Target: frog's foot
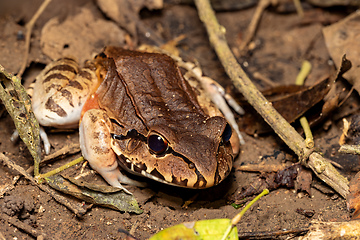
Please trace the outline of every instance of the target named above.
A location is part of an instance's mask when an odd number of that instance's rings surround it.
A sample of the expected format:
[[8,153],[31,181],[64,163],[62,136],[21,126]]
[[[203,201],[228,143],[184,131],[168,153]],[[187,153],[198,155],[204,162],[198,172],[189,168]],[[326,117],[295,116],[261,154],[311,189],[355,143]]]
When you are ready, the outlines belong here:
[[208,77],[202,76],[200,81],[203,88],[207,95],[211,100],[223,114],[224,116],[237,135],[233,134],[230,141],[231,142],[234,153],[239,153],[240,149],[239,144],[243,145],[245,142],[242,136],[237,123],[234,115],[232,111],[229,106],[230,105],[238,114],[243,115],[244,111],[230,95],[226,93],[223,87],[215,81]]
[[142,184],[127,177],[121,173],[118,167],[117,155],[115,153],[112,148],[113,140],[110,133],[111,128],[111,124],[110,120],[104,111],[97,109],[93,109],[86,111],[82,119],[79,130],[80,138],[80,148],[85,159],[89,161],[90,166],[102,176],[110,185],[123,189],[126,193],[131,193],[123,187],[121,183],[134,185],[137,186],[143,186]]
[[147,183],[140,182],[132,179],[121,173],[117,165],[118,164],[114,164],[117,166],[113,169],[114,166],[108,169],[104,169],[104,168],[95,170],[112,186],[125,190],[124,191],[129,194],[133,194],[129,191],[124,187],[123,187],[121,183],[139,187],[145,187]]
[[46,132],[44,128],[42,127],[40,127],[40,138],[42,141],[44,146],[44,150],[46,155],[49,155],[50,153],[51,144],[50,143]]
[[[50,143],[47,135],[43,127],[40,127],[40,137],[44,145],[44,150],[47,156],[48,154],[49,156],[50,152],[51,144]],[[19,133],[18,130],[15,130],[9,139],[13,142],[17,141],[19,137]]]
[[96,169],[96,170],[111,186],[116,187],[121,189],[125,192],[132,195],[133,194],[124,187],[122,185],[120,182],[125,183],[127,183],[123,181],[125,180],[123,179],[128,178],[122,174],[117,167],[111,170],[105,169]]

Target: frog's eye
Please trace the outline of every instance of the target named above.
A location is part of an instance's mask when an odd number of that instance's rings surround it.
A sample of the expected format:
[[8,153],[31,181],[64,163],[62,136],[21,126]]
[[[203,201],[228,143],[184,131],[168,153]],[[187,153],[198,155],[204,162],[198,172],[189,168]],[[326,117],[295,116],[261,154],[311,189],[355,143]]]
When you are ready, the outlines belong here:
[[231,126],[227,123],[222,135],[222,138],[223,142],[228,142],[230,139],[232,134],[232,130]]
[[168,148],[168,144],[167,140],[162,137],[161,135],[155,133],[151,133],[147,138],[147,142],[149,149],[158,155],[164,153]]

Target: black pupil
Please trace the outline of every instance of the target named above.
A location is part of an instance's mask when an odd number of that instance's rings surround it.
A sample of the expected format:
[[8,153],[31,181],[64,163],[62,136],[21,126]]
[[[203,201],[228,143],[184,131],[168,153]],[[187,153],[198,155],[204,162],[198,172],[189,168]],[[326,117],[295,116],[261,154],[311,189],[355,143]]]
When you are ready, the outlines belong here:
[[147,142],[149,147],[154,153],[159,154],[160,154],[166,151],[167,149],[168,144],[167,144],[166,140],[164,140],[161,136],[157,135],[153,134],[155,135],[152,135],[148,136]]
[[222,136],[222,138],[224,142],[228,142],[230,139],[232,134],[232,130],[229,124],[227,123],[223,133]]

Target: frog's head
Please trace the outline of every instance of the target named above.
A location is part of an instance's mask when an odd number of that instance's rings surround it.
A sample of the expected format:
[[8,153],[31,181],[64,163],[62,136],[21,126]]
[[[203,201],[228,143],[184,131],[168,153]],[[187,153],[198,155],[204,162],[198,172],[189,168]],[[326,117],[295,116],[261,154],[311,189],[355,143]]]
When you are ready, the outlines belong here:
[[232,167],[232,150],[229,140],[231,133],[231,129],[224,118],[219,116],[211,117],[206,115],[197,101],[195,93],[183,77],[179,69],[171,58],[163,54],[135,52],[109,46],[105,51],[107,72],[104,80],[97,91],[100,107],[104,109],[113,122],[113,149],[117,154],[121,165],[129,171],[169,184],[192,188],[206,188],[218,184],[228,175]]
[[205,188],[210,187],[219,183],[228,175],[231,169],[233,160],[232,149],[230,144],[231,128],[222,117],[212,117],[202,122],[195,122],[189,123],[188,128],[181,125],[176,128],[158,125],[152,127],[146,136],[132,130],[127,133],[125,137],[119,137],[119,135],[114,135],[115,140],[114,145],[115,152],[119,153],[119,160],[122,167],[130,172],[142,175],[164,183],[191,188]]

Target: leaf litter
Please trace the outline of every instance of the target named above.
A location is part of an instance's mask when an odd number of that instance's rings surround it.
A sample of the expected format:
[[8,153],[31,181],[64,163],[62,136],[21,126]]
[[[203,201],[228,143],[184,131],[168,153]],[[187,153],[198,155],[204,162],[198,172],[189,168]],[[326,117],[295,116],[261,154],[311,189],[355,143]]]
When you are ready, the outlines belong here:
[[[214,205],[212,205],[206,200],[210,199],[208,198],[203,199],[204,203],[199,205],[199,201],[201,201],[201,198],[196,201],[190,205],[189,209],[180,211],[182,212],[179,216],[175,214],[182,208],[169,209],[165,206],[155,206],[153,201],[148,197],[147,200],[141,203],[145,209],[145,216],[149,218],[145,219],[144,216],[138,218],[135,216],[130,216],[125,214],[120,216],[121,221],[124,223],[123,226],[127,226],[129,229],[132,226],[140,226],[144,229],[139,228],[135,231],[136,235],[145,238],[149,237],[153,233],[162,228],[169,225],[173,225],[177,222],[184,222],[190,219],[199,218],[197,219],[203,218],[204,214],[203,211],[208,210],[205,214],[209,216],[217,211],[213,209]],[[119,217],[119,214],[113,214],[111,212],[97,208],[94,208],[91,216],[87,216],[86,219],[94,219],[94,225],[102,229],[106,229],[108,234],[115,236],[118,232],[116,227],[112,224],[115,218]],[[53,232],[55,236],[65,238],[75,238],[80,236],[76,233],[87,234],[94,234],[98,237],[102,236],[100,232],[97,232],[93,229],[85,230],[85,227],[79,227],[77,231],[71,230],[70,224],[64,224],[58,226],[56,232],[52,230],[55,227],[46,223],[47,214],[55,216],[46,212],[45,213],[42,218],[44,219],[40,224],[45,224],[48,228],[47,232]],[[257,162],[258,155],[261,155],[261,152],[268,148],[268,145],[260,150],[259,148],[255,154],[254,150],[258,144],[265,143],[263,140],[267,139],[267,141],[271,142],[272,146],[276,146],[276,140],[275,142],[268,138],[269,137],[255,139],[260,143],[254,144],[253,138],[246,136],[247,140],[255,145],[244,146],[242,154],[240,159],[241,163],[252,162]],[[172,15],[177,16],[182,12],[178,9],[185,9],[181,11],[187,13],[183,15],[186,16],[192,12],[194,12],[191,7],[185,6],[174,6],[169,9],[173,13],[166,16]],[[209,62],[204,65],[204,70],[205,74],[208,72],[213,73],[215,68],[207,69],[207,66],[214,66],[212,61],[215,57],[208,57],[211,56],[211,51],[199,51],[204,54],[205,58],[207,58]],[[180,43],[180,48],[189,49],[196,48],[191,44],[195,44],[197,42],[196,38],[185,39],[185,40]],[[235,42],[234,39],[241,30],[232,28],[235,24],[231,25],[233,26],[225,24],[229,35],[230,41]],[[244,230],[251,228],[261,229],[266,229],[265,225],[259,222],[253,221],[251,227],[247,226],[244,224],[240,223],[241,229]],[[278,69],[273,67],[277,64],[271,63],[270,64],[269,68],[254,64],[250,63],[250,70],[254,66],[259,67],[265,70],[269,69],[269,75],[275,73],[271,71],[282,69],[280,64]],[[245,186],[247,181],[245,175],[248,176],[247,174],[241,173],[234,173],[234,176],[236,179],[245,177],[243,181],[239,181],[240,185]],[[323,205],[316,205],[318,206],[313,208],[317,209],[316,214],[322,214],[322,217],[331,217],[324,212],[322,212]],[[171,18],[173,19],[168,19],[167,24],[170,26],[176,26],[177,22],[183,20],[180,18]],[[228,12],[226,13],[220,13],[220,18],[225,18],[228,16],[235,16],[236,12]],[[332,210],[335,210],[335,206],[341,210],[341,206],[342,206],[340,201],[332,202]],[[230,212],[229,205],[228,207],[224,202],[220,203],[222,212],[225,213],[225,209]],[[268,55],[264,55],[263,58],[256,56],[261,51],[254,51],[254,58],[251,59],[261,59],[266,60]],[[280,228],[286,228],[289,220],[284,219],[281,223],[281,225],[276,225]],[[59,42],[60,48],[65,46],[65,49],[72,46],[77,46],[72,43],[68,45],[64,42]],[[59,26],[66,21],[65,19],[69,20],[77,14],[71,16],[60,19],[58,23]],[[265,13],[265,17],[270,17],[270,19],[276,19],[276,13]],[[258,35],[261,39],[268,39],[264,37],[264,32],[260,26]],[[162,32],[161,27],[162,19],[156,23],[158,24],[156,30],[158,32]],[[295,200],[290,197],[292,193],[287,192],[285,195],[290,203]],[[294,78],[280,75],[278,75],[280,80],[288,79],[290,80]],[[158,186],[153,189],[159,191],[166,191],[164,185],[157,188]],[[296,25],[292,25],[291,29],[295,29],[287,36],[292,36],[294,33],[297,27]],[[320,199],[322,197],[317,192],[312,191],[313,196]],[[90,54],[87,50],[82,52],[82,53],[90,55],[94,53],[97,50],[90,50]],[[242,16],[247,14],[249,17],[250,11],[240,11]],[[150,19],[146,19],[137,18],[137,21],[143,21],[148,23]],[[271,25],[267,27],[271,30],[272,27],[271,24],[279,24],[275,22],[269,21],[267,22]],[[93,19],[90,18],[89,22],[99,18],[99,15],[95,14]],[[284,195],[285,191],[277,190],[276,194]],[[13,147],[7,149],[16,153],[17,149]],[[301,219],[297,221],[304,223],[307,223],[307,220]],[[139,34],[139,40],[144,41],[142,34]],[[183,197],[188,196],[188,193],[179,196],[180,200]],[[69,235],[61,235],[58,228],[59,226],[63,233]],[[286,208],[287,202],[283,202],[282,205],[285,210]],[[260,204],[258,208],[266,208],[266,204],[264,205]],[[71,40],[77,37],[75,33],[69,39]],[[264,49],[268,49],[267,41],[263,40],[265,41],[265,45]],[[62,213],[64,220],[67,213],[66,211]],[[253,215],[248,217],[247,221],[253,219]],[[72,220],[68,219],[66,223],[75,222]],[[59,136],[54,136],[53,139],[54,140],[61,137]],[[0,147],[8,146],[3,142]],[[268,201],[274,201],[275,194],[271,197],[274,197]],[[219,81],[224,81],[224,77],[220,77]],[[157,198],[156,192],[152,198],[153,199]],[[50,210],[51,203],[49,202],[47,206]],[[197,25],[199,30],[203,27],[201,25]],[[65,137],[63,141],[67,139],[68,134],[65,134]],[[41,58],[40,60],[41,62],[48,61]],[[305,201],[305,199],[297,199],[297,201]],[[195,22],[197,21],[192,21],[192,24],[199,24]],[[207,41],[206,38],[201,42],[204,43]],[[298,49],[296,50],[301,51],[306,48],[300,48],[300,50]],[[159,221],[160,217],[164,219],[164,221]],[[221,76],[221,69],[220,74],[216,74],[216,76]],[[292,213],[285,211],[290,216]],[[275,207],[271,210],[275,211],[277,208]],[[137,222],[141,222],[141,224],[133,224]],[[246,18],[245,21],[241,21],[241,24],[246,22]],[[62,51],[60,50],[54,50],[54,54],[57,51]],[[195,57],[201,54],[194,54]],[[285,28],[287,23],[283,23]],[[122,41],[127,41],[125,35],[125,40],[123,39]],[[136,45],[136,41],[131,43]],[[185,211],[185,216],[181,215]],[[272,229],[275,227],[273,226],[268,229]],[[212,77],[213,79],[217,79],[217,77]],[[53,206],[54,210],[55,211],[56,206]],[[261,219],[261,214],[259,211],[259,215]],[[287,44],[282,44],[283,47]],[[266,223],[266,226],[271,226]],[[286,72],[292,72],[290,71],[283,71]],[[164,26],[168,26],[165,23]],[[306,30],[306,27],[302,28]],[[100,46],[103,42],[100,42]],[[289,67],[292,64],[288,64]],[[282,199],[280,195],[279,199]],[[346,218],[345,214],[343,218]],[[107,221],[103,220],[107,218]],[[229,34],[230,33],[236,33],[234,34]],[[154,217],[156,214],[157,218]],[[318,58],[319,60],[322,56]],[[267,63],[269,66],[269,61]],[[329,130],[334,130],[333,128]],[[98,214],[93,214],[96,212]],[[260,65],[261,61],[259,60]],[[312,11],[311,9],[308,11]],[[91,37],[90,35],[87,37]],[[55,41],[56,39],[52,40]],[[152,216],[153,218],[149,217]],[[340,219],[341,217],[337,218]],[[73,22],[75,24],[77,23]]]

